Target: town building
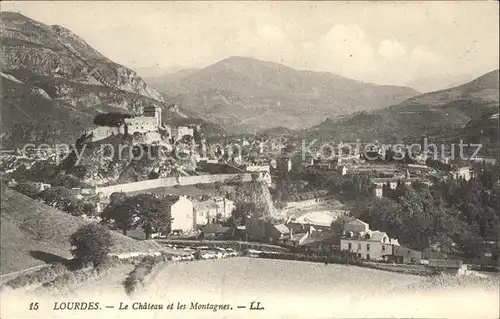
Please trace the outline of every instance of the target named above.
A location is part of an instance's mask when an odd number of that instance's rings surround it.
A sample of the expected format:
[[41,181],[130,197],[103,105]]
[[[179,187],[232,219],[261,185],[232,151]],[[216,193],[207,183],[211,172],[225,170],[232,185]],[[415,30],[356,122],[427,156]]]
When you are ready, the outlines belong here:
[[234,236],[233,235],[233,228],[229,227],[225,227],[220,225],[214,224],[209,224],[199,228],[201,232],[199,237],[197,238],[202,239],[211,239],[215,238],[222,239],[229,239]]
[[462,167],[456,168],[451,171],[451,173],[454,179],[463,179],[467,181],[471,179],[472,177],[472,168],[469,166],[465,166],[467,167]]
[[427,185],[431,185],[431,182],[418,177],[404,178],[390,177],[392,178],[371,178],[370,181],[373,186],[374,184],[373,194],[377,197],[383,197],[383,192],[384,186],[389,186],[390,190],[395,190],[399,182],[406,186],[409,186],[416,182],[419,182]]
[[40,192],[46,189],[51,188],[51,185],[46,183],[40,182],[34,182],[33,185],[35,185],[38,189]]
[[233,201],[230,200],[224,197],[218,196],[220,197],[214,197],[213,199],[217,205],[218,207],[218,213],[220,216],[220,218],[225,220],[232,217],[232,214],[236,207]]
[[344,210],[324,210],[318,209],[313,208],[305,211],[299,212],[293,215],[289,218],[287,222],[287,226],[297,232],[304,231],[312,227],[319,230],[330,230],[333,222],[339,217],[345,214],[347,212]]
[[268,232],[270,238],[269,241],[276,244],[282,243],[288,239],[290,238],[290,230],[286,225],[282,224],[277,224],[271,226]]
[[289,228],[285,225],[281,223],[277,224],[263,218],[246,218],[245,223],[246,239],[249,240],[259,241],[263,241],[275,244],[282,244],[290,240],[291,236],[291,232]]
[[214,200],[207,200],[203,201],[196,201],[193,203],[194,215],[194,221],[195,225],[205,225],[216,222],[217,218],[218,211],[218,207]]
[[168,203],[168,208],[172,219],[171,224],[171,232],[177,232],[181,231],[185,233],[190,232],[194,229],[194,209],[192,201],[185,196],[165,196],[164,199],[166,199]]
[[193,203],[194,211],[194,220],[196,225],[204,225],[218,222],[222,220],[226,220],[232,216],[232,211],[235,209],[234,202],[230,200],[223,197],[217,197],[208,200],[200,201],[196,201]]
[[393,246],[393,250],[392,259],[394,261],[397,263],[415,263],[420,264],[422,259],[422,252],[417,250],[400,246]]
[[181,140],[185,135],[190,136],[194,138],[194,130],[192,127],[184,126],[179,126],[177,127],[172,127],[171,130],[171,135],[170,135],[174,142]]
[[369,224],[357,219],[344,225],[344,231],[340,241],[340,246],[341,250],[345,250],[356,254],[358,258],[369,260],[388,260],[393,253],[393,246],[399,246],[398,240],[390,238],[386,233],[376,230],[369,230]]
[[331,254],[332,253],[340,248],[340,235],[332,232],[324,231],[318,231],[311,227],[306,238],[299,245],[307,250],[319,253]]

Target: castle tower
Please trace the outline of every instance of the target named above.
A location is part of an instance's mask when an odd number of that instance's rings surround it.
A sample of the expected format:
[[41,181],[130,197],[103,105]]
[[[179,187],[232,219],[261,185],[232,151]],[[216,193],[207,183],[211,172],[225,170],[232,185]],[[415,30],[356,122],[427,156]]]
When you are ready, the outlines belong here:
[[155,116],[157,119],[158,127],[162,127],[162,109],[160,107],[156,106],[155,109]]
[[143,114],[143,116],[148,117],[153,117],[157,119],[157,126],[160,127],[162,126],[162,110],[160,107],[156,106],[147,106],[149,107],[144,107]]

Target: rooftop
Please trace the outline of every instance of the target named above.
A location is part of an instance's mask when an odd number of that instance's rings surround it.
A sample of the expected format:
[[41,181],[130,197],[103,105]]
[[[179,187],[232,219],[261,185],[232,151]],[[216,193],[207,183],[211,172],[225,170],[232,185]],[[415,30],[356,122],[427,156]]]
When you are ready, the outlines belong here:
[[293,223],[306,224],[329,227],[332,223],[334,221],[340,216],[346,212],[343,210],[328,210],[318,211],[317,209],[306,212],[301,215],[297,216],[292,216],[289,222]]

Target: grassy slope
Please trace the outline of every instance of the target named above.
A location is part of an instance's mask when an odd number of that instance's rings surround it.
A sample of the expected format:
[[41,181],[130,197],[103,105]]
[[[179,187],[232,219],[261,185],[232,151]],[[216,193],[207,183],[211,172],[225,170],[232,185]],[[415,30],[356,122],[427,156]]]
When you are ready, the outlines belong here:
[[[43,261],[32,256],[32,251],[39,251],[65,258],[71,257],[70,253],[69,236],[80,226],[87,222],[48,206],[9,189],[7,189],[2,193],[1,210],[1,264],[0,273],[4,274],[43,264]],[[157,251],[164,250],[162,246],[152,242],[141,242],[122,235],[116,232],[112,232],[113,242],[112,253]]]

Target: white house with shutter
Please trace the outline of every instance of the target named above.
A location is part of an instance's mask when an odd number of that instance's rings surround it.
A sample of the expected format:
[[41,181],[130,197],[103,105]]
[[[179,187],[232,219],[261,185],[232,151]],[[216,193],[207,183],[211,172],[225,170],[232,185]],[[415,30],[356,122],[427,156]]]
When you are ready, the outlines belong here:
[[398,240],[390,238],[386,233],[376,230],[369,230],[369,224],[357,219],[344,225],[344,231],[341,240],[341,250],[346,250],[356,254],[358,258],[369,260],[387,260],[393,253],[393,246],[399,246]]

